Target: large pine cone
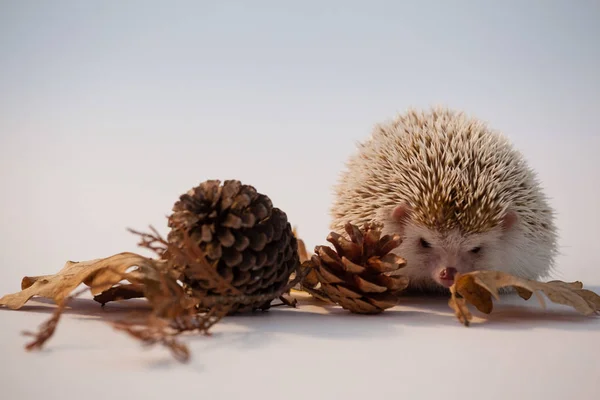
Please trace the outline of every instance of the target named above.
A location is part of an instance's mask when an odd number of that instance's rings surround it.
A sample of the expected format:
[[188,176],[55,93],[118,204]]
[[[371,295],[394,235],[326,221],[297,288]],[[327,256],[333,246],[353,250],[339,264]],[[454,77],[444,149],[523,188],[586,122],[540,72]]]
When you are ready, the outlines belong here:
[[[209,180],[192,189],[177,201],[169,218],[170,231],[167,240],[180,248],[186,244],[184,237],[185,231],[193,244],[201,249],[210,265],[228,283],[244,295],[266,295],[280,291],[287,285],[291,275],[299,265],[297,243],[285,213],[278,208],[274,208],[270,199],[265,195],[257,193],[255,188],[235,180],[227,180],[222,183],[218,180]],[[181,280],[184,286],[204,295],[225,295],[209,280],[198,280],[197,275],[185,265],[174,266],[181,270]],[[271,300],[250,304],[238,304],[233,307],[231,312],[240,312],[258,309],[266,309],[270,307]]]
[[401,268],[406,265],[405,260],[390,252],[401,243],[401,237],[386,235],[381,238],[381,225],[373,224],[366,224],[362,231],[357,227],[349,223],[344,226],[350,240],[332,231],[326,239],[334,245],[335,250],[327,246],[317,246],[311,260],[304,263],[303,268],[310,268],[300,287],[318,298],[329,300],[354,313],[369,314],[376,314],[396,305],[400,292],[407,288],[409,281],[407,277],[401,275]]

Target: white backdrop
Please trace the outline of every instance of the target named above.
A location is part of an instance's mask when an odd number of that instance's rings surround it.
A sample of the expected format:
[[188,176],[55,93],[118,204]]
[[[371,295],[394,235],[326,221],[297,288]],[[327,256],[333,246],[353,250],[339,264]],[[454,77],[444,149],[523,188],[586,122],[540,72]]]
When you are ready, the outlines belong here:
[[[597,112],[600,106],[599,2],[536,1],[491,3],[462,1],[188,2],[129,1],[2,1],[0,5],[0,293],[16,291],[23,275],[54,273],[68,260],[92,259],[124,251],[138,251],[136,238],[126,228],[144,229],[150,224],[166,234],[166,215],[179,195],[207,178],[239,179],[271,197],[276,206],[282,208],[310,247],[324,242],[328,229],[331,188],[356,142],[368,136],[373,125],[413,106],[448,105],[480,117],[509,136],[536,169],[558,215],[561,253],[556,278],[600,285],[600,275],[596,253],[600,222]],[[225,322],[213,342],[198,338],[189,342],[198,355],[192,367],[171,366],[164,351],[142,352],[136,344],[99,323],[68,317],[47,353],[24,354],[19,331],[34,328],[47,314],[0,311],[3,366],[0,391],[18,398],[69,396],[62,391],[77,376],[79,390],[109,386],[112,378],[132,393],[165,394],[174,386],[182,393],[222,398],[307,398],[311,392],[357,398],[422,393],[408,398],[470,396],[476,388],[495,387],[503,397],[520,394],[540,398],[594,398],[599,371],[598,325],[571,321],[572,314],[520,325],[508,317],[497,329],[465,331],[451,319],[417,314],[369,319],[315,316],[292,317],[296,311],[276,311],[262,317]],[[72,395],[101,398],[109,393],[96,390]],[[260,333],[226,335],[241,327]],[[470,380],[460,390],[454,389],[460,376]],[[122,382],[133,377],[139,380],[132,386]],[[33,376],[44,384],[32,384]]]

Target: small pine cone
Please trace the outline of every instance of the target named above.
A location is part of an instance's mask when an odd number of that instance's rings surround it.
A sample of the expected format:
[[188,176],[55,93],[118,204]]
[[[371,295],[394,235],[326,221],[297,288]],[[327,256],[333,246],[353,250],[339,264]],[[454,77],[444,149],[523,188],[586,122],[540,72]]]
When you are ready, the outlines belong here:
[[317,246],[311,260],[304,263],[303,268],[310,268],[310,272],[301,284],[304,289],[318,298],[327,299],[354,313],[369,314],[376,314],[396,305],[399,293],[408,287],[409,279],[401,275],[400,269],[406,265],[405,260],[390,252],[401,243],[401,237],[386,235],[381,238],[381,225],[373,224],[365,225],[362,231],[357,227],[349,223],[344,226],[350,240],[332,231],[326,240],[333,244],[335,250],[327,246]]
[[[222,183],[218,180],[209,180],[192,189],[177,201],[169,218],[170,231],[167,238],[168,242],[180,248],[185,247],[184,231],[194,245],[199,246],[209,264],[228,285],[233,287],[245,296],[268,295],[282,290],[299,264],[297,241],[293,234],[285,213],[278,208],[274,208],[270,199],[265,195],[258,193],[255,188],[235,180],[227,180]],[[184,286],[206,296],[219,296],[225,294],[216,288],[214,281],[203,279],[191,268],[185,265],[173,266],[181,272],[181,280]],[[235,304],[230,313],[270,308],[271,300],[248,304]]]

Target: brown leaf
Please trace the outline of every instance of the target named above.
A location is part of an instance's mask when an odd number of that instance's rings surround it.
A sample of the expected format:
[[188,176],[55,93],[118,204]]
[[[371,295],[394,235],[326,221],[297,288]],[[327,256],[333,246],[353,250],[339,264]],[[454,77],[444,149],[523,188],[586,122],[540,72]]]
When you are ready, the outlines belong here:
[[310,260],[305,262],[301,264],[301,270],[307,271],[306,275],[302,282],[302,286],[309,287],[315,287],[319,282],[315,269],[316,266],[320,266],[320,261],[314,254]]
[[545,308],[545,303],[541,293],[545,294],[548,299],[555,303],[570,306],[583,315],[589,315],[600,312],[600,296],[592,291],[584,289],[582,282],[566,282],[558,281],[540,282],[518,277],[499,271],[477,271],[465,274],[457,274],[454,284],[450,289],[451,297],[449,304],[454,310],[459,320],[467,325],[471,318],[466,302],[473,304],[478,310],[489,314],[492,310],[492,295],[497,301],[499,297],[499,289],[512,286],[520,297],[527,301],[534,293],[540,302],[541,306]]
[[586,289],[581,289],[576,292],[583,298],[587,301],[590,306],[591,307],[597,309],[595,310],[600,310],[600,296],[598,295],[594,292],[590,290]]
[[534,294],[530,291],[519,287],[515,287],[515,289],[518,295],[525,300],[528,300]]
[[19,309],[33,297],[38,296],[51,299],[57,304],[66,299],[73,290],[83,283],[89,286],[92,294],[97,295],[105,291],[122,280],[127,270],[135,266],[150,269],[154,268],[153,261],[145,257],[132,253],[125,252],[106,258],[80,262],[68,261],[58,273],[52,275],[24,277],[21,284],[22,291],[3,296],[0,300],[0,305],[4,305],[12,309]]
[[469,326],[470,322],[472,319],[472,315],[469,310],[467,306],[465,298],[455,296],[457,295],[453,292],[448,304],[454,311],[456,316],[459,321],[466,326]]
[[456,291],[462,295],[464,299],[475,306],[481,312],[488,314],[492,311],[493,307],[492,297],[489,291],[475,283],[475,278],[469,275],[465,275],[460,278],[462,279],[457,279],[456,286]]
[[109,302],[114,301],[131,299],[136,298],[140,298],[144,297],[144,288],[142,285],[134,284],[123,284],[114,286],[99,294],[94,296],[94,300],[103,305]]
[[300,263],[304,263],[306,261],[310,260],[311,256],[307,250],[306,246],[303,240],[298,237],[297,231],[296,227],[294,227],[292,232],[297,241],[299,258],[300,258]]

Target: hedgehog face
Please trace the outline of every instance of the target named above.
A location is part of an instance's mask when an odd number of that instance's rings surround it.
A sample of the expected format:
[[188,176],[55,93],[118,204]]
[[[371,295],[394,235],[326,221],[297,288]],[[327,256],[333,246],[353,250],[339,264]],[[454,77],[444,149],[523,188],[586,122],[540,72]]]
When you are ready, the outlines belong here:
[[492,228],[484,232],[466,234],[457,228],[447,231],[442,231],[426,227],[412,220],[407,208],[397,207],[384,225],[384,233],[388,234],[392,233],[399,234],[403,237],[403,242],[393,252],[407,260],[407,265],[403,270],[410,279],[412,287],[427,290],[443,290],[453,285],[455,273],[466,273],[477,270],[500,269],[503,258],[502,250],[507,248],[506,244],[507,234],[511,234],[516,217],[511,213],[507,214],[506,223]]
[[494,253],[500,239],[498,230],[492,230],[488,232],[473,234],[466,236],[457,229],[444,233],[413,224],[407,224],[404,228],[404,240],[401,246],[397,249],[397,253],[407,260],[406,272],[416,286],[434,287],[439,286],[447,288],[453,284],[455,273],[467,273],[472,271],[485,269],[494,258]]

